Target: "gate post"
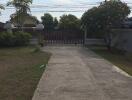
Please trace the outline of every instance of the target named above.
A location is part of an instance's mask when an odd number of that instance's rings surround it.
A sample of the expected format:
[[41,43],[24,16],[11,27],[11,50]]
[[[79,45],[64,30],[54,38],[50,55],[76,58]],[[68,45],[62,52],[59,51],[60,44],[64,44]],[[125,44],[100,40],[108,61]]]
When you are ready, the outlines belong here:
[[84,36],[84,45],[86,45],[87,33],[87,29],[85,27]]
[[44,28],[44,25],[40,23],[37,25],[36,24],[36,29],[39,33],[39,38],[38,36],[39,40],[40,41],[38,41],[41,46],[43,46],[44,42],[43,44],[42,32]]

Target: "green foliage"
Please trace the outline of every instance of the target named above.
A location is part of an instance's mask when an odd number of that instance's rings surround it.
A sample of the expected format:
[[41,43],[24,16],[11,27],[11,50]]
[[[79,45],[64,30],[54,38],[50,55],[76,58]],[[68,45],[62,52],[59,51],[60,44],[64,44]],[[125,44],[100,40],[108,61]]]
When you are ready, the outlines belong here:
[[10,44],[12,47],[15,41],[14,40],[15,36],[11,33],[7,32],[4,32],[0,33],[0,46],[5,46],[5,45],[9,46]]
[[53,25],[55,29],[58,27],[58,23],[59,23],[56,17],[55,17],[53,21]]
[[[14,13],[19,17],[15,20],[18,21],[19,25],[22,26],[25,19],[26,19],[25,16],[27,16],[28,12],[30,12],[30,4],[32,4],[32,0],[12,0],[8,2],[7,5],[8,6],[12,5],[13,6],[16,8],[16,12]],[[14,15],[14,14],[13,13],[13,15]]]
[[29,42],[30,37],[31,39],[31,35],[29,33],[21,32],[17,32],[11,33],[7,32],[4,32],[0,33],[0,46],[20,46],[27,45]]
[[73,30],[80,29],[80,20],[75,16],[70,14],[68,15],[64,15],[60,17],[59,28],[62,29],[68,29]]
[[28,5],[32,4],[32,1],[34,0],[12,0],[8,2],[7,1],[7,6],[13,5],[17,10],[17,11],[22,12],[26,12],[30,11],[30,6]]
[[120,23],[124,21],[124,20],[128,15],[130,13],[130,9],[127,5],[127,4],[121,2],[121,1],[116,0],[113,0],[109,1],[103,2],[97,7],[95,7],[91,9],[84,13],[81,20],[82,27],[85,31],[87,28],[87,32],[89,33],[96,34],[100,34],[100,33],[102,34],[109,33],[112,27],[120,25]]
[[23,45],[27,45],[28,44],[31,37],[32,36],[28,33],[24,32],[16,32],[14,33],[15,39],[15,45],[19,45],[17,46],[21,45],[19,46]]
[[54,27],[53,22],[53,18],[51,14],[47,13],[45,13],[44,16],[41,17],[42,21],[42,23],[45,27],[46,30],[50,30],[53,29],[53,25]]

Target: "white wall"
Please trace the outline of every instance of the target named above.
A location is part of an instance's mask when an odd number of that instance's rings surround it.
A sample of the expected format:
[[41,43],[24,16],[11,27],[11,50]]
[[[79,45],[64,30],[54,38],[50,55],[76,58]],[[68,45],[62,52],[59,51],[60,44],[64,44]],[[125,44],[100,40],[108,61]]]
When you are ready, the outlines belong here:
[[120,49],[124,49],[129,52],[132,52],[132,29],[114,29],[113,32],[114,32],[113,37],[113,41],[112,41],[114,46]]
[[85,41],[85,45],[105,45],[105,43],[104,39],[93,39],[87,38]]

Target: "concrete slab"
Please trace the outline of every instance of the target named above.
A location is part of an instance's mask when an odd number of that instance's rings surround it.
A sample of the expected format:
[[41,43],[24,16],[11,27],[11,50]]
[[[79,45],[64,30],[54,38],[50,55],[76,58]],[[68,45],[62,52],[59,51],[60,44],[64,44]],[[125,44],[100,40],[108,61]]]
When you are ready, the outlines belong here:
[[46,70],[41,79],[35,92],[34,96],[32,100],[132,100],[132,78],[128,77],[123,74],[119,73],[118,71],[113,69],[114,68],[112,64],[98,56],[86,48],[80,47],[61,46],[61,47],[48,46],[43,48],[44,51],[47,51],[52,53],[53,54],[50,60]]

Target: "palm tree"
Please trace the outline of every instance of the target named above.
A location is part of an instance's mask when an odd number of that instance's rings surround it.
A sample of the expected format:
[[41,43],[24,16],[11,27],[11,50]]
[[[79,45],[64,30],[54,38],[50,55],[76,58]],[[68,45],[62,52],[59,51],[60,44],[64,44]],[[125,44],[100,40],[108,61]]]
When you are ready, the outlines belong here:
[[28,12],[29,11],[30,13],[30,4],[32,4],[32,0],[11,0],[13,1],[9,1],[7,4],[7,6],[10,6],[11,5],[15,7],[17,11],[20,10],[22,10]]
[[21,28],[23,25],[23,23],[25,18],[28,13],[29,11],[30,13],[30,4],[32,4],[32,0],[11,0],[13,1],[9,1],[7,4],[7,6],[14,6],[16,9],[16,13],[15,13],[18,17],[17,21]]

